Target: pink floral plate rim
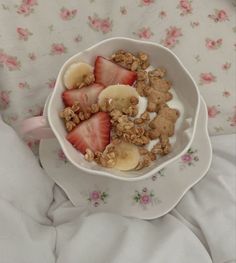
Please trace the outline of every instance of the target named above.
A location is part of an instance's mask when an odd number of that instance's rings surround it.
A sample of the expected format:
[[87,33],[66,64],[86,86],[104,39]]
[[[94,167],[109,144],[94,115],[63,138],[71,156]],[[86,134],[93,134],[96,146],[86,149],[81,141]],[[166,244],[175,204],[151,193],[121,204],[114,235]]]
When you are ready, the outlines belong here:
[[204,101],[201,97],[200,117],[197,122],[198,122],[196,134],[190,147],[180,158],[165,167],[150,178],[135,182],[120,181],[109,178],[104,178],[93,175],[87,175],[79,174],[77,169],[67,160],[56,139],[46,140],[40,140],[39,154],[41,163],[46,172],[65,192],[73,204],[87,210],[92,213],[99,212],[110,212],[122,215],[127,216],[150,220],[164,215],[174,208],[190,188],[194,186],[199,180],[203,178],[210,166],[212,158],[212,150],[207,129],[207,109]]

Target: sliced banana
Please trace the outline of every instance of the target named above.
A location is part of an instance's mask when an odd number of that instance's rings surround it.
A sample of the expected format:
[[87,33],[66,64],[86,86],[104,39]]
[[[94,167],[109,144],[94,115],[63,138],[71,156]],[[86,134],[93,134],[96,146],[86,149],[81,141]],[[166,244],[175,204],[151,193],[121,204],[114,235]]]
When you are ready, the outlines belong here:
[[65,73],[63,78],[64,84],[67,89],[73,89],[79,87],[82,83],[86,76],[93,73],[93,68],[91,65],[81,62],[77,62],[79,63],[74,63],[69,66]]
[[140,154],[137,146],[133,144],[124,142],[122,142],[116,146],[115,150],[117,155],[117,160],[116,164],[114,168],[122,171],[126,171],[134,169],[138,164],[140,159]]
[[112,100],[112,104],[114,108],[121,111],[125,109],[128,109],[131,104],[130,102],[130,98],[133,97],[139,98],[139,94],[137,93],[136,89],[128,85],[111,85],[106,88],[100,93],[98,98],[98,102],[101,108],[104,104],[105,100]]

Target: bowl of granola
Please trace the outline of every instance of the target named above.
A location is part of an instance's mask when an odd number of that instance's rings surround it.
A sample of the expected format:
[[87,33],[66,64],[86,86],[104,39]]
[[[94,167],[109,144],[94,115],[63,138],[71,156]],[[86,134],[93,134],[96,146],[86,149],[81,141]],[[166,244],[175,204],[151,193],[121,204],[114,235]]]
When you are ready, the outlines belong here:
[[80,170],[91,174],[129,181],[135,181],[147,178],[155,174],[161,169],[181,156],[189,147],[194,137],[200,102],[200,97],[197,85],[190,74],[176,55],[168,49],[158,44],[125,38],[118,37],[105,40],[75,55],[65,62],[58,75],[54,90],[48,104],[47,116],[50,127],[58,140],[68,160]]

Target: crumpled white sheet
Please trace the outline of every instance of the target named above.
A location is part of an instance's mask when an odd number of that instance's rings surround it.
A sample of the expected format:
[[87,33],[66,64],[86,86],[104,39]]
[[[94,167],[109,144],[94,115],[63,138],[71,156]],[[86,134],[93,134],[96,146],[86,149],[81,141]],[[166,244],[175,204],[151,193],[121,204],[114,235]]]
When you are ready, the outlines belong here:
[[133,263],[160,263],[164,262],[189,263],[229,263],[236,262],[235,248],[236,244],[236,231],[235,227],[236,217],[236,205],[235,146],[236,135],[228,135],[212,137],[213,148],[214,152],[212,166],[206,177],[191,189],[172,212],[161,218],[150,221],[146,221],[122,217],[118,215],[105,213],[89,214],[78,207],[74,207],[59,187],[55,186],[51,180],[41,169],[34,156],[21,141],[10,127],[3,123],[0,118],[0,263],[7,263],[78,263],[122,263],[126,262]]

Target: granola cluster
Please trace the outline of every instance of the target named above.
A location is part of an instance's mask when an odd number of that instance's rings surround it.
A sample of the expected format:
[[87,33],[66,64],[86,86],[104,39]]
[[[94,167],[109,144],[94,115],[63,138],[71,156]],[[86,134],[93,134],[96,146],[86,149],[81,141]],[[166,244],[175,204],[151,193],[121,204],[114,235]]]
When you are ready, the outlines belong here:
[[96,113],[100,111],[99,105],[97,104],[93,104],[89,107],[86,108],[86,110],[82,110],[79,103],[77,102],[70,107],[66,107],[61,113],[60,111],[60,116],[64,121],[66,129],[69,132],[73,130],[80,122],[86,120],[90,118],[92,114]]
[[149,58],[147,54],[142,52],[137,53],[137,56],[136,56],[129,52],[122,50],[118,50],[118,51],[114,53],[111,57],[112,61],[121,66],[127,69],[132,71],[136,71],[140,69],[146,69],[148,68],[150,64],[149,62]]

